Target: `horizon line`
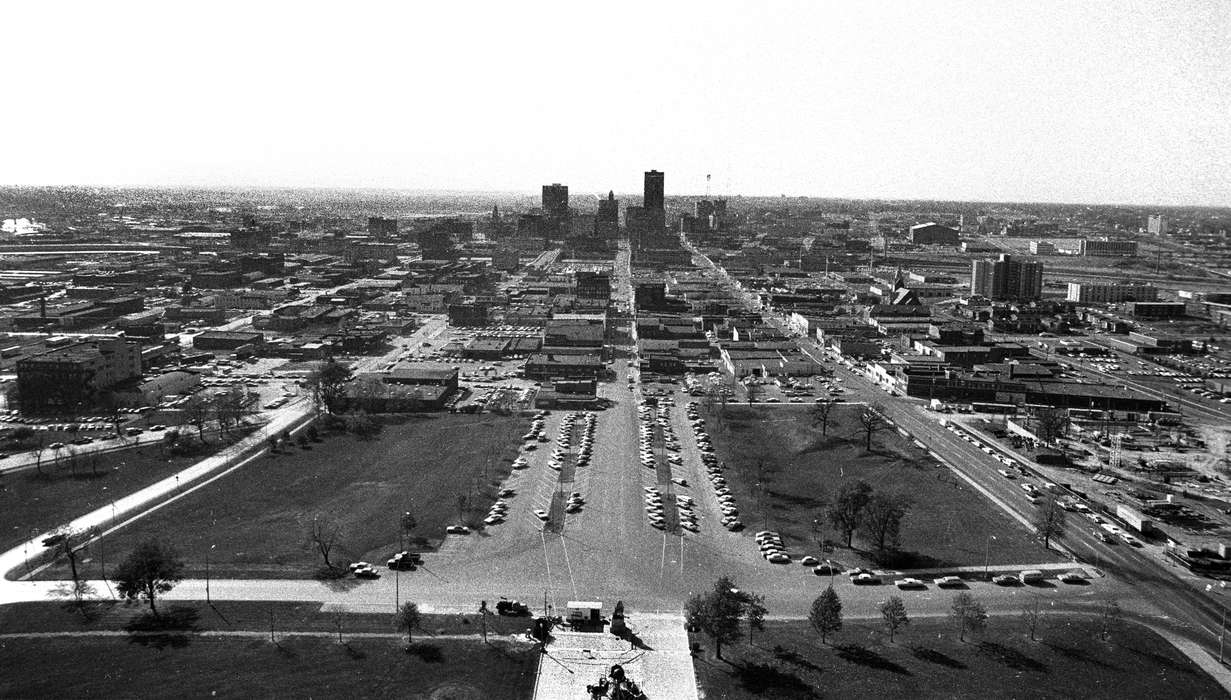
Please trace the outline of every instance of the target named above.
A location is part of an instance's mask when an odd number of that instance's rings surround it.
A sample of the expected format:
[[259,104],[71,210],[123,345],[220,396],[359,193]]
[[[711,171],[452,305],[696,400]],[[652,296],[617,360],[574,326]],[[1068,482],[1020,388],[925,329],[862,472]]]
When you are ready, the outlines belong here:
[[[402,192],[424,194],[438,194],[495,195],[537,197],[541,193],[532,190],[474,189],[457,189],[389,186],[336,185],[230,184],[110,184],[26,184],[0,183],[0,191],[12,189],[74,189],[181,191],[240,191],[245,190],[268,191],[349,191]],[[890,202],[937,202],[963,204],[1042,205],[1116,207],[1149,207],[1174,209],[1191,208],[1231,210],[1231,204],[1190,203],[1176,204],[1165,204],[1154,202],[1097,202],[1073,200],[981,199],[965,199],[949,197],[830,195],[778,194],[762,194],[684,193],[680,194],[666,194],[665,198],[714,199],[788,199]],[[570,198],[590,196],[591,192],[587,190],[576,193],[570,192]],[[616,192],[617,197],[641,195],[635,192]],[[601,197],[604,193],[596,190],[592,196]],[[606,192],[615,192],[609,187]]]

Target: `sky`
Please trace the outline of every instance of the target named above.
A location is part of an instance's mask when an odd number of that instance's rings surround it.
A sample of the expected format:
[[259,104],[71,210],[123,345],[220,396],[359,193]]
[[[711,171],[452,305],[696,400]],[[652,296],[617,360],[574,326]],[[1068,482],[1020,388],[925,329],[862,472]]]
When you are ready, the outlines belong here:
[[534,192],[543,184],[562,181],[574,193],[639,191],[644,170],[665,171],[667,195],[704,194],[709,173],[714,194],[1110,203],[1231,205],[1231,2],[1016,0],[856,2],[346,2],[117,2],[2,3],[4,96],[0,183],[12,185],[324,186]]

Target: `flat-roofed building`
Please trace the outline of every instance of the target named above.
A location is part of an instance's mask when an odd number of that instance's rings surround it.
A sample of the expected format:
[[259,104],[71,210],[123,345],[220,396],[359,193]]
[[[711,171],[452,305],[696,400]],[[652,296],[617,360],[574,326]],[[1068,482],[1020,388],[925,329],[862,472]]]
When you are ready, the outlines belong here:
[[1101,303],[1105,304],[1130,302],[1151,302],[1158,299],[1158,289],[1151,285],[1127,283],[1102,284],[1069,282],[1066,301],[1082,303]]
[[121,383],[141,377],[142,365],[140,343],[120,337],[102,337],[75,343],[24,358],[17,362],[17,381],[23,410],[38,412],[51,411],[69,412],[94,406],[103,398],[105,393]]

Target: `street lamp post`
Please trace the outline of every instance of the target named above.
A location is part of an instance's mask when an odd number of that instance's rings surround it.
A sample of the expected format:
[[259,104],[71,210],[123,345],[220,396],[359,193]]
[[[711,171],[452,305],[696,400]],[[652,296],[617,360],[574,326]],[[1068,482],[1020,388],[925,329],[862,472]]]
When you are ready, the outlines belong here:
[[1223,663],[1224,657],[1224,643],[1226,620],[1227,612],[1224,606],[1222,620],[1220,625],[1219,642],[1219,660],[1220,664]]
[[207,604],[212,605],[210,583],[210,570],[209,566],[210,562],[209,556],[211,551],[217,546],[215,545],[211,545],[205,552],[205,584]]
[[997,538],[993,535],[989,534],[985,541],[985,555],[984,578],[986,580],[989,574],[990,552],[990,541]]

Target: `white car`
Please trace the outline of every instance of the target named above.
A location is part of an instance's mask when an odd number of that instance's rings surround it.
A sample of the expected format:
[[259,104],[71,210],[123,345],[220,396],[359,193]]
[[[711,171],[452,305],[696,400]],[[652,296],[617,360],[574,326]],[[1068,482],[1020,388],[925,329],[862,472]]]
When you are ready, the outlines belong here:
[[534,515],[541,520],[546,521],[548,518],[548,514],[545,510],[539,509],[534,509],[533,512]]

